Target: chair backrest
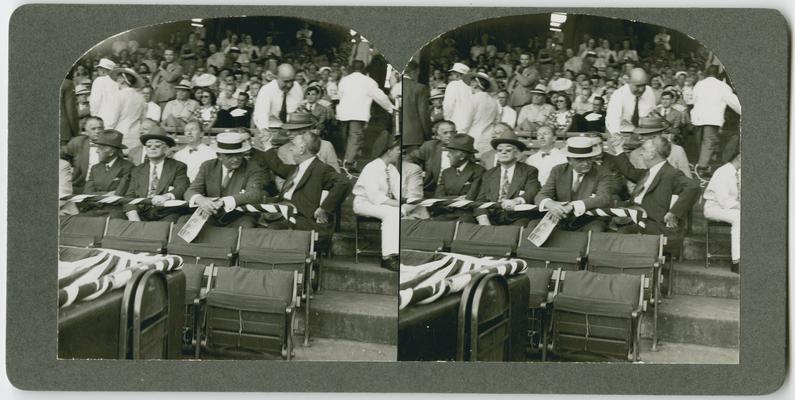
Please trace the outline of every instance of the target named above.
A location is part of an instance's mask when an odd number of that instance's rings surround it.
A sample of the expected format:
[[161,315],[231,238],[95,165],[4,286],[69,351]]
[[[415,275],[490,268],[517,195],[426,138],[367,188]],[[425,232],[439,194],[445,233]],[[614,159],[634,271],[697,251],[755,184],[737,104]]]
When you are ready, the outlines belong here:
[[59,244],[63,246],[86,247],[94,247],[101,241],[108,223],[109,217],[92,217],[77,215],[60,217],[60,229]]
[[172,227],[167,250],[169,254],[174,254],[182,256],[193,262],[206,264],[211,263],[218,265],[228,266],[232,264],[234,257],[237,253],[240,229],[224,227],[217,227],[205,225],[193,241],[189,243],[177,234],[185,224],[180,224]]
[[306,268],[314,258],[314,231],[259,229],[242,229],[240,236],[238,263],[241,267],[256,269],[279,269],[304,273]]
[[202,295],[202,292],[206,293],[211,288],[213,278],[216,273],[214,271],[216,267],[212,264],[208,265],[200,264],[183,264],[182,269],[186,279],[185,292],[185,304],[191,304]]
[[401,248],[417,250],[432,251],[442,251],[450,248],[456,229],[457,221],[439,221],[406,219],[402,219],[400,226],[400,234]]
[[515,253],[519,235],[521,230],[520,226],[498,226],[482,225],[467,223],[460,223],[457,228],[454,239],[451,245],[451,251],[454,252],[476,256],[485,256],[506,257]]
[[169,336],[169,295],[167,282],[165,274],[156,270],[149,270],[143,274],[137,288],[134,299],[132,336],[132,359],[167,359]]
[[[511,332],[510,327],[510,298],[507,280],[504,276],[492,273],[480,277],[472,281],[466,294],[466,298],[462,297],[462,304],[466,309],[463,314],[468,318],[459,321],[459,325],[464,325],[463,361],[507,361],[509,353]],[[461,310],[458,317],[462,316]]]
[[603,233],[594,233],[591,237],[587,258],[588,269],[593,271],[609,273],[650,274],[663,263],[663,253],[664,236],[658,235]]
[[547,302],[550,289],[551,278],[554,270],[546,268],[528,267],[525,273],[530,281],[529,301],[528,308],[536,308],[541,307],[542,304]]
[[169,240],[169,236],[171,231],[171,223],[164,221],[130,221],[119,219],[110,219],[107,230],[101,242],[101,247],[125,251],[136,252],[140,252],[163,253]]
[[293,292],[292,287],[294,276],[293,272],[277,270],[263,270],[235,267],[229,268],[219,268],[215,274],[212,291],[220,291],[234,293],[243,296],[253,296],[267,298],[282,301],[286,305],[290,303]]
[[519,237],[519,245],[516,252],[518,257],[527,261],[529,267],[539,267],[553,269],[562,268],[565,270],[576,270],[581,269],[583,260],[588,247],[589,234],[584,232],[570,232],[555,229],[541,247],[537,246],[524,237]]
[[555,310],[575,311],[579,313],[621,317],[630,317],[633,312],[638,311],[642,306],[645,275],[609,274],[587,271],[566,271],[561,273],[560,278],[562,282],[559,290],[554,299]]

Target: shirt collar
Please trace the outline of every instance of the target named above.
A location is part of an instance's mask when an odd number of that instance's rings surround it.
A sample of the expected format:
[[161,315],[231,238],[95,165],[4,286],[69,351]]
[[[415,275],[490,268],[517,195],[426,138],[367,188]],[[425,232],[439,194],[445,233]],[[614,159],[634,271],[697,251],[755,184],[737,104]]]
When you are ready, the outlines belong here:
[[118,158],[119,157],[114,157],[114,159],[106,163],[105,163],[109,168],[113,166],[115,162]]
[[458,172],[463,172],[463,171],[467,166],[469,163],[469,161],[465,161],[462,165],[457,168]]
[[663,160],[649,168],[649,176],[656,175],[666,162],[666,160]]

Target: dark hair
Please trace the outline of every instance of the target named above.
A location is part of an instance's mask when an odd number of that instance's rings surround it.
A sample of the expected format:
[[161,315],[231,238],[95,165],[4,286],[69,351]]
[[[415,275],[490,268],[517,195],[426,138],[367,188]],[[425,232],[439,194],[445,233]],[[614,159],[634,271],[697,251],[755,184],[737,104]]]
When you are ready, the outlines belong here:
[[605,101],[604,98],[601,96],[595,96],[593,100],[594,101],[598,100],[602,102],[604,105]]
[[571,108],[572,102],[568,95],[562,92],[559,92],[558,95],[558,99],[562,98],[565,100],[567,107],[567,108]]
[[435,131],[433,132],[437,132],[439,127],[444,124],[448,124],[452,126],[454,130],[457,129],[456,125],[453,121],[447,120],[441,120],[443,121],[438,121],[435,125]]
[[354,60],[351,64],[351,70],[355,72],[360,72],[364,70],[364,65],[363,61],[359,60]]
[[706,75],[709,76],[713,77],[717,77],[717,76],[719,72],[718,66],[714,65],[710,65],[706,70]]
[[[209,94],[210,98],[210,103],[211,105],[215,105],[216,103],[216,97],[215,93],[211,90],[207,89],[202,89],[198,91],[201,92]],[[201,101],[198,102],[201,104]]]
[[673,99],[675,100],[677,98],[676,94],[672,91],[668,90],[666,90],[661,93],[661,97],[665,96],[669,96]]

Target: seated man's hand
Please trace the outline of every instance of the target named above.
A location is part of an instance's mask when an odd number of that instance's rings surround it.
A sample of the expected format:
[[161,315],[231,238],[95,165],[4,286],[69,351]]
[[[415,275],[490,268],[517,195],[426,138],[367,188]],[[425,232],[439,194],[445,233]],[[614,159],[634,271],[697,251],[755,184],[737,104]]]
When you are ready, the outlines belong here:
[[[223,206],[223,202],[219,200],[213,201],[211,198],[203,197],[196,197],[195,204],[200,208],[206,212],[210,214],[215,214],[217,209]],[[220,202],[220,206],[216,204]]]
[[668,228],[676,229],[678,226],[678,219],[675,215],[670,212],[667,212],[664,217],[664,221],[666,225],[667,229]]
[[556,217],[560,219],[564,218],[573,210],[573,206],[559,202],[553,201],[547,201],[545,206],[549,212]]
[[323,225],[328,224],[328,213],[324,210],[321,208],[317,208],[314,213],[314,217],[315,217],[317,223]]
[[503,209],[511,212],[518,203],[515,200],[511,199],[505,199],[507,200],[503,200],[500,204]]
[[170,199],[170,197],[165,195],[154,195],[151,200],[153,205],[158,206],[159,206],[163,205],[166,201]]

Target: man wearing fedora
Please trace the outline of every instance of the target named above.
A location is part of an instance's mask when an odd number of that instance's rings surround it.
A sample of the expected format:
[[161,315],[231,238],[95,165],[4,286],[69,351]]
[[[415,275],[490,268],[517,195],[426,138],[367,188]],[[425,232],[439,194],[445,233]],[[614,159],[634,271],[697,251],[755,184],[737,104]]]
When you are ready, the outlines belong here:
[[138,91],[143,85],[143,79],[134,70],[127,68],[117,68],[110,72],[110,77],[117,83],[119,89],[117,95],[115,119],[115,124],[110,126],[124,135],[124,142],[127,147],[132,147],[138,144],[140,133],[140,129],[141,123],[146,117],[147,108],[145,99]]
[[[91,167],[83,192],[93,194],[105,194],[110,192],[119,195],[123,195],[127,189],[133,164],[121,157],[122,150],[127,147],[122,144],[123,136],[120,132],[113,130],[105,130],[90,141],[96,146],[99,161]],[[102,216],[108,215],[115,218],[121,218],[123,214],[120,207],[100,204],[87,204],[79,203],[78,207],[83,215]]]
[[[448,153],[450,167],[442,171],[440,180],[433,197],[437,198],[474,200],[478,193],[482,175],[486,171],[483,167],[474,162],[473,158],[476,153],[474,146],[474,139],[466,134],[455,134],[445,147]],[[471,211],[465,210],[438,207],[431,210],[436,220],[458,220],[464,222],[476,223]]]
[[472,108],[471,125],[467,133],[474,138],[474,146],[479,151],[486,151],[490,148],[491,132],[494,122],[498,119],[499,113],[499,106],[491,95],[497,90],[496,84],[491,77],[482,72],[472,74],[468,74],[464,77],[464,81],[469,85],[472,91],[472,95],[470,99]]
[[175,53],[174,49],[169,48],[164,51],[163,55],[164,59],[160,63],[157,70],[154,75],[152,81],[152,85],[154,89],[154,101],[163,107],[169,101],[175,98],[176,84],[179,83],[183,73],[183,67],[176,59]]
[[[101,58],[99,62],[96,66],[98,76],[91,85],[91,90],[89,98],[90,114],[100,118],[104,121],[115,121],[115,101],[118,90],[118,84],[109,76],[110,72],[116,68],[116,63],[106,58]],[[104,123],[109,127],[112,125]]]
[[417,149],[411,152],[407,157],[409,162],[416,164],[423,168],[424,174],[424,189],[425,197],[431,197],[435,191],[443,170],[449,167],[449,160],[445,148],[449,143],[451,137],[456,134],[456,125],[450,121],[441,121],[436,128],[436,139],[431,140],[424,143]]
[[216,142],[210,146],[217,153],[218,159],[206,161],[200,168],[195,180],[191,183],[184,196],[191,207],[199,207],[213,215],[207,222],[217,226],[244,227],[256,227],[256,218],[252,215],[235,210],[236,207],[248,204],[259,204],[262,199],[262,190],[265,180],[264,172],[257,163],[246,160],[245,155],[252,148],[246,139],[247,135],[236,132],[221,132],[216,137]]
[[549,178],[535,197],[535,201],[541,211],[547,211],[561,219],[558,225],[562,230],[575,231],[586,231],[603,232],[609,222],[607,218],[589,216],[583,213],[592,209],[610,206],[613,196],[614,179],[609,171],[596,164],[596,160],[602,155],[601,139],[582,136],[567,139],[566,149],[562,152],[568,162],[553,167],[549,173]]
[[403,145],[406,151],[409,152],[423,143],[430,132],[430,125],[431,121],[430,117],[428,104],[430,95],[428,86],[418,81],[419,73],[419,64],[415,61],[411,61],[407,66],[404,72],[402,80],[402,111],[401,109]]
[[535,216],[534,212],[514,211],[514,206],[532,203],[540,188],[537,169],[519,161],[520,154],[526,147],[512,131],[508,131],[491,141],[491,145],[495,149],[498,166],[486,171],[482,177],[476,201],[499,203],[500,209],[487,210],[476,208],[473,213],[480,225],[527,225],[531,218]]
[[191,85],[188,80],[184,79],[174,86],[176,93],[176,98],[167,102],[163,108],[161,120],[164,127],[183,127],[191,119],[193,114],[199,107],[199,103],[195,100],[190,98],[191,90]]
[[449,81],[445,90],[443,103],[444,119],[451,121],[455,124],[456,130],[460,133],[467,133],[471,123],[472,103],[471,105],[472,89],[461,79],[471,71],[468,66],[462,63],[455,63],[449,72]]
[[[288,123],[282,125],[281,130],[287,134],[290,140],[298,135],[309,132],[319,137],[320,133],[317,122],[311,114],[304,112],[297,112],[288,115]],[[336,172],[340,172],[339,161],[333,146],[330,142],[320,139],[320,145],[319,149],[315,154],[320,161],[333,168]],[[295,165],[299,163],[293,156],[293,143],[289,141],[279,148],[278,153],[281,160],[286,164]]]
[[174,223],[180,215],[160,207],[168,200],[182,199],[185,192],[189,185],[186,164],[167,157],[169,147],[175,146],[175,141],[161,127],[155,127],[146,134],[140,136],[140,141],[146,153],[147,160],[140,165],[134,167],[130,176],[130,183],[124,195],[130,197],[151,199],[151,204],[124,205],[124,211],[128,219],[132,221],[149,221],[166,220]]
[[[663,135],[668,125],[665,122],[661,117],[647,117],[640,119],[639,124],[632,132],[640,138],[641,143]],[[668,163],[675,168],[681,171],[687,177],[691,179],[692,175],[686,153],[683,147],[672,142],[670,144],[671,149],[670,154],[667,158]],[[642,147],[639,147],[630,152],[629,159],[633,166],[637,168],[649,168],[650,166],[645,164]],[[670,138],[666,137],[670,142]]]
[[535,167],[538,171],[538,177],[539,181],[542,186],[546,183],[552,169],[558,165],[567,163],[567,157],[565,153],[556,147],[556,136],[552,127],[544,125],[537,129],[537,139],[538,151],[529,156],[525,161],[528,165]]
[[531,101],[532,91],[529,89],[537,83],[539,76],[538,70],[530,64],[530,55],[526,53],[522,53],[519,58],[520,63],[507,83],[507,89],[510,94],[510,100],[509,104],[517,110],[519,110]]
[[539,84],[529,91],[531,98],[531,103],[521,107],[518,114],[517,121],[517,126],[520,131],[529,133],[531,135],[535,134],[536,130],[545,123],[549,114],[556,109],[550,104],[546,103],[547,95],[546,88],[543,84]]

